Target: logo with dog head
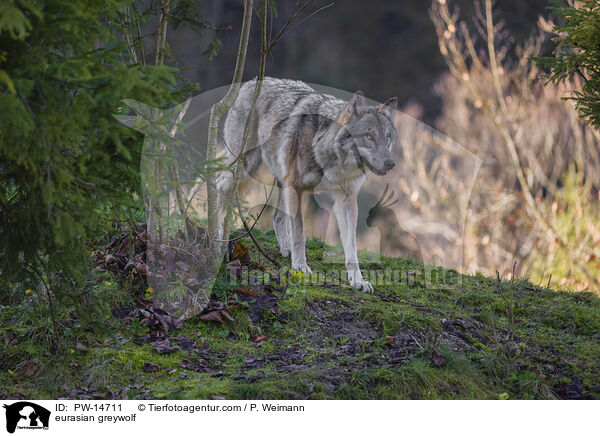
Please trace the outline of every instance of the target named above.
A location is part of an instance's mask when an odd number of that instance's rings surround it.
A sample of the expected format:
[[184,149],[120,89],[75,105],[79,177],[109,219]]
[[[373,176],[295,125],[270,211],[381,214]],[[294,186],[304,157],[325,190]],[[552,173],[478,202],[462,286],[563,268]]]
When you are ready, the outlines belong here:
[[6,428],[9,433],[14,433],[16,429],[48,429],[50,416],[51,412],[43,407],[31,402],[22,401],[8,405],[4,405],[6,417]]

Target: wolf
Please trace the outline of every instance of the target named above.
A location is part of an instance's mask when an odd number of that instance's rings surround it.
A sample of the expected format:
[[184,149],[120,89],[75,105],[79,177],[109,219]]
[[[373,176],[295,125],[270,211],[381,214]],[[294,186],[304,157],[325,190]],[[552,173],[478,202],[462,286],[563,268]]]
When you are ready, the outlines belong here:
[[[368,170],[381,177],[396,166],[391,153],[397,142],[397,133],[393,122],[398,100],[394,97],[377,106],[369,106],[361,91],[356,91],[348,102],[329,95],[320,94],[304,82],[266,77],[262,82],[262,88],[251,115],[246,145],[241,144],[247,119],[251,110],[257,78],[244,83],[224,122],[223,135],[226,164],[233,164],[240,158],[243,164],[242,181],[254,176],[260,167],[265,167],[273,177],[279,189],[279,198],[273,218],[273,225],[281,253],[285,257],[291,255],[291,268],[308,273],[312,272],[306,261],[302,209],[302,197],[305,192],[327,192],[333,199],[333,211],[339,228],[350,286],[366,292],[373,292],[373,286],[363,278],[358,261],[356,237],[357,215],[357,196]],[[217,184],[219,209],[222,209],[234,185],[234,177],[232,171],[224,171],[218,177]]]

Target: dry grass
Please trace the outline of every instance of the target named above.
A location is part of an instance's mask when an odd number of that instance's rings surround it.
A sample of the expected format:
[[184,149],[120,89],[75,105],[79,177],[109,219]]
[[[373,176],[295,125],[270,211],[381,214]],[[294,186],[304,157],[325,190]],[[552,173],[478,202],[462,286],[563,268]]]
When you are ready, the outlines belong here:
[[558,86],[544,83],[543,73],[531,58],[538,55],[547,36],[542,29],[522,44],[515,44],[501,22],[494,22],[491,0],[476,3],[478,12],[472,23],[461,22],[458,13],[451,12],[446,1],[432,3],[431,14],[438,34],[440,50],[450,70],[437,84],[437,91],[443,102],[443,114],[437,121],[437,128],[480,157],[483,161],[470,201],[465,233],[463,265],[466,271],[492,274],[497,270],[510,273],[513,262],[518,261],[518,273],[545,282],[552,275],[552,281],[566,288],[598,291],[600,224],[598,220],[598,190],[600,186],[600,138],[597,131],[585,125],[577,115],[571,102],[562,98],[579,83],[573,82]]

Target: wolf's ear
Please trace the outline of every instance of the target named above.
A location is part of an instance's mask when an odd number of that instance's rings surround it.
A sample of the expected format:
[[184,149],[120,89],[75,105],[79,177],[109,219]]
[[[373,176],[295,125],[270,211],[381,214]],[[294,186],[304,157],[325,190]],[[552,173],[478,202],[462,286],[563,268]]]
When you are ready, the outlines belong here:
[[377,107],[378,112],[383,113],[387,116],[392,120],[394,119],[394,113],[398,106],[398,98],[396,97],[392,97],[385,102],[381,104]]
[[362,91],[356,91],[338,118],[338,124],[343,125],[349,123],[353,115],[360,114],[362,109],[366,107],[365,100]]

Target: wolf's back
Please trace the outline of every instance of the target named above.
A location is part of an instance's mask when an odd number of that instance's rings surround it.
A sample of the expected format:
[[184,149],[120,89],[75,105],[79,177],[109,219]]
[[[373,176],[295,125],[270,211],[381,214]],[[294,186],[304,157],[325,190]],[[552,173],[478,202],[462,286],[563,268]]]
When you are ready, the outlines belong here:
[[[290,117],[294,117],[317,114],[330,119],[336,119],[345,106],[345,102],[332,96],[319,93],[303,82],[294,80],[266,77],[263,81],[260,95],[255,105],[252,130],[258,134],[258,143],[264,143],[269,137],[274,127],[282,121]],[[256,78],[243,84],[236,100],[228,114],[225,124],[225,131],[230,137],[243,130],[248,114],[252,106],[252,101],[256,84]]]

